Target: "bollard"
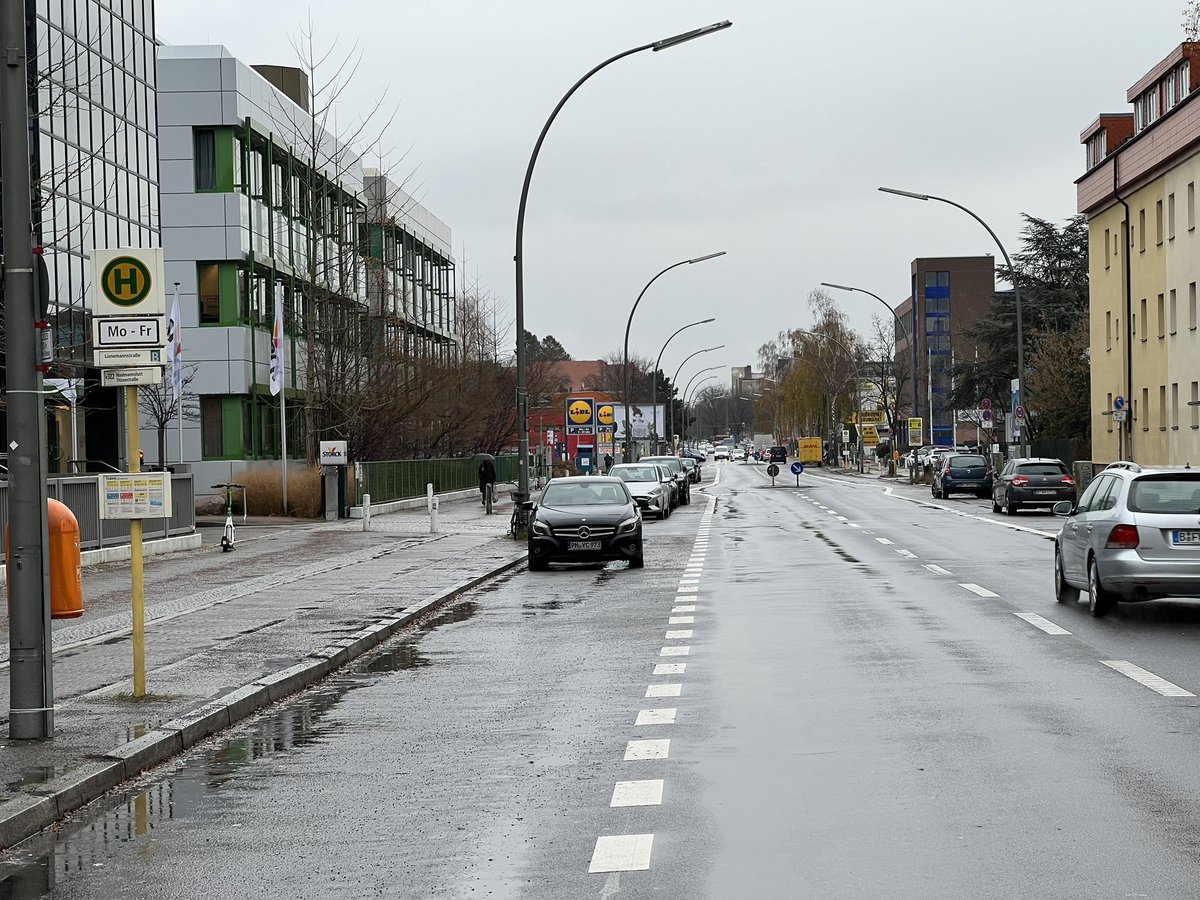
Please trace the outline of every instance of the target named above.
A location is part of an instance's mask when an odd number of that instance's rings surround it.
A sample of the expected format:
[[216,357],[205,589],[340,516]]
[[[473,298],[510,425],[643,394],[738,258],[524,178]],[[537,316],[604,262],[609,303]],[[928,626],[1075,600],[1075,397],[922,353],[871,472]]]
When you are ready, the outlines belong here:
[[434,500],[434,485],[431,483],[427,483],[427,511],[432,515]]
[[434,534],[438,533],[438,514],[440,497],[431,496],[430,523],[430,533]]
[[370,493],[363,494],[362,509],[362,514],[363,532],[370,532],[371,502]]

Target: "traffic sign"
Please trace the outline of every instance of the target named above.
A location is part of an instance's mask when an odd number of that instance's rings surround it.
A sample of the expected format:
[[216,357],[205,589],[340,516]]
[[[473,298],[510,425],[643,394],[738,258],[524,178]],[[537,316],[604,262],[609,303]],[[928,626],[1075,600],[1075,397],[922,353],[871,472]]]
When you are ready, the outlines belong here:
[[137,368],[116,368],[106,369],[101,372],[101,384],[105,387],[152,386],[161,384],[163,380],[163,367],[139,367]]
[[156,366],[160,367],[165,366],[164,352],[161,348],[153,349],[122,348],[118,349],[96,348],[93,354],[93,365],[99,368],[110,367],[128,368]]
[[1117,423],[1122,423],[1126,421],[1128,412],[1127,410],[1119,409],[1115,409],[1112,414],[1113,421]]
[[979,403],[982,410],[988,411],[992,409],[992,402],[989,398],[985,398]]
[[792,474],[798,476],[803,473],[804,469],[803,463],[799,461],[791,463],[790,470]]
[[161,248],[119,248],[115,249],[97,249],[92,252],[93,315],[100,316],[165,315],[165,282],[163,272],[163,252]]
[[842,432],[842,443],[849,443],[851,438],[850,437],[850,431],[844,429]]
[[982,420],[985,422],[990,422],[992,419],[992,412],[990,408],[984,408],[982,412]]
[[165,326],[164,317],[155,316],[149,317],[126,316],[122,317],[93,317],[93,341],[95,347],[115,348],[158,347],[163,346],[162,332]]
[[1023,420],[1026,415],[1026,411],[1024,405],[1018,405],[1015,410],[1015,415],[1018,420]]
[[864,447],[876,447],[879,443],[878,431],[874,425],[864,424],[862,427],[862,440]]
[[910,445],[919,446],[923,444],[923,418],[919,417],[910,417],[908,420],[908,441]]
[[772,463],[767,466],[767,474],[773,478],[779,474],[779,468],[777,464]]
[[1114,410],[1124,410],[1126,403],[1125,397],[1119,395],[1114,398],[1113,402],[1113,406]]

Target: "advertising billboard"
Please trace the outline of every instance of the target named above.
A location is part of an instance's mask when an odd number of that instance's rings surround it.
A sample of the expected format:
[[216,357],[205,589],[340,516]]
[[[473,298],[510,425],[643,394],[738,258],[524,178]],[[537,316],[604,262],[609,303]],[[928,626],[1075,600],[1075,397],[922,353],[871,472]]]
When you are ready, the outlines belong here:
[[[667,424],[664,404],[653,407],[648,404],[630,404],[629,409],[630,426],[633,439],[638,440],[649,439],[652,425],[655,420],[655,411],[657,411],[657,431],[660,437],[665,435]],[[624,440],[625,436],[626,406],[615,402],[612,406],[616,440]]]

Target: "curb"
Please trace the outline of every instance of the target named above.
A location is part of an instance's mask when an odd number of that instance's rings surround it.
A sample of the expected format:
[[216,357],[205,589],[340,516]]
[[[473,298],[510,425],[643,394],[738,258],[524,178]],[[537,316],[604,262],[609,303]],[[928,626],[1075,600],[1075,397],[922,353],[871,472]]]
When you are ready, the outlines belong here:
[[123,783],[267,707],[318,682],[337,669],[358,658],[410,624],[484,582],[521,565],[528,556],[524,554],[453,586],[442,594],[396,615],[385,616],[343,639],[310,653],[303,662],[260,678],[163,724],[154,730],[106,752],[91,756],[84,765],[48,782],[30,788],[0,805],[0,851],[6,850]]
[[[199,549],[202,545],[202,536],[198,531],[191,534],[147,540],[143,542],[143,555],[147,557],[157,555]],[[131,559],[132,549],[130,543],[103,548],[81,551],[81,566],[89,566],[112,562],[127,561]],[[0,584],[7,584],[7,566],[0,562]]]

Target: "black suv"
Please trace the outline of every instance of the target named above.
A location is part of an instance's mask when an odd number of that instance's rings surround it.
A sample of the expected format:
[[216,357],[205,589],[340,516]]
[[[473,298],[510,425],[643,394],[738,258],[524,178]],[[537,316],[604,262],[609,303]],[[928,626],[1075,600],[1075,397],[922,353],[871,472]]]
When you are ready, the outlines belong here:
[[769,455],[769,462],[776,463],[786,462],[787,458],[787,448],[783,446],[774,446],[770,448]]

